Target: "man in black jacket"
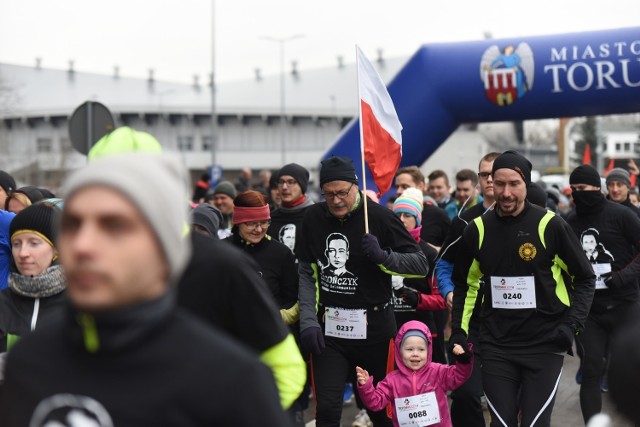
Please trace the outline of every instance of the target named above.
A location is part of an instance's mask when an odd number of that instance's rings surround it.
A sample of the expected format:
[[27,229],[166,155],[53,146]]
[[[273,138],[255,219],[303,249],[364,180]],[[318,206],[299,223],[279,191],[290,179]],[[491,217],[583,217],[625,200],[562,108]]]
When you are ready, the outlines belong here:
[[309,180],[309,171],[302,166],[295,163],[291,163],[283,166],[276,174],[276,181],[281,200],[281,206],[271,213],[271,223],[267,233],[274,239],[279,241],[289,248],[297,259],[298,248],[304,236],[301,233],[301,227],[306,209],[313,204],[312,200],[308,198],[306,194]]
[[170,286],[180,275],[189,257],[190,245],[185,233],[188,190],[185,172],[177,160],[157,154],[126,154],[97,160],[68,179],[59,242],[61,262],[68,279],[67,291],[71,303],[64,318],[37,329],[35,333],[19,341],[9,353],[0,406],[0,424],[4,426],[89,425],[99,426],[130,425],[200,426],[205,425],[289,425],[280,405],[271,373],[248,348],[240,346],[176,308]]
[[628,313],[637,305],[639,288],[640,262],[640,219],[629,209],[621,204],[607,200],[600,190],[600,176],[594,168],[588,165],[583,165],[576,168],[569,177],[575,208],[567,217],[567,222],[578,236],[597,276],[595,293],[592,305],[587,318],[584,331],[577,338],[582,350],[582,381],[580,389],[580,402],[585,424],[594,415],[600,412],[602,405],[600,381],[604,371],[603,361],[611,344],[613,335],[628,323]]
[[483,386],[494,423],[511,426],[518,425],[518,412],[521,411],[521,425],[549,426],[552,409],[563,362],[563,354],[571,348],[575,334],[582,329],[593,297],[595,276],[573,232],[559,216],[526,201],[527,186],[531,181],[531,163],[517,152],[507,151],[494,160],[492,171],[496,209],[477,218],[465,228],[453,270],[454,293],[453,297],[451,345],[466,344],[470,320],[479,297],[482,301],[479,340],[482,353],[482,372]]
[[[301,336],[301,345],[313,353],[312,364],[316,403],[316,426],[339,426],[342,409],[342,399],[345,380],[354,375],[356,365],[366,368],[378,382],[385,377],[390,340],[395,334],[395,320],[391,303],[391,274],[424,277],[428,272],[428,264],[424,254],[398,218],[388,209],[369,200],[358,188],[358,182],[352,160],[344,157],[332,157],[321,162],[320,183],[325,201],[307,208],[302,227],[305,238],[299,254],[299,289]],[[369,414],[376,426],[392,425],[384,411]],[[365,202],[368,210],[369,233],[365,233]]]

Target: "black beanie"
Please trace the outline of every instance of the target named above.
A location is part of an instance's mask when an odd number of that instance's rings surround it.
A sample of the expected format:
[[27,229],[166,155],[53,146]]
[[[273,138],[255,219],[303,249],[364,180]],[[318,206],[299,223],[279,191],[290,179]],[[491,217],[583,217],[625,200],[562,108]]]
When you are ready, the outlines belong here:
[[323,186],[325,183],[333,181],[343,181],[350,182],[354,184],[358,184],[358,181],[352,159],[345,157],[339,157],[335,156],[324,160],[321,162],[320,175],[320,186]]
[[533,182],[531,182],[527,187],[527,193],[526,198],[529,202],[542,208],[546,208],[547,194],[545,190],[539,185]]
[[26,195],[32,203],[39,202],[45,198],[39,188],[32,186],[24,186],[14,191],[17,193],[21,193]]
[[512,150],[508,150],[503,153],[494,160],[492,170],[492,174],[495,178],[495,172],[499,169],[505,168],[514,170],[521,176],[527,186],[531,183],[531,175],[532,165],[529,160],[517,152]]
[[570,185],[581,184],[591,185],[595,187],[601,187],[601,181],[600,176],[596,169],[589,165],[583,165],[576,167],[570,175]]
[[34,232],[45,238],[54,248],[56,243],[59,217],[60,217],[60,210],[56,207],[48,203],[37,203],[27,207],[15,216],[11,222],[10,227],[10,239],[17,233],[24,232]]
[[0,185],[7,194],[16,189],[16,185],[14,178],[11,175],[4,171],[0,170]]
[[301,165],[295,163],[291,163],[282,167],[277,173],[277,178],[279,179],[283,176],[290,176],[294,178],[299,184],[302,190],[302,194],[306,194],[309,178],[309,171]]

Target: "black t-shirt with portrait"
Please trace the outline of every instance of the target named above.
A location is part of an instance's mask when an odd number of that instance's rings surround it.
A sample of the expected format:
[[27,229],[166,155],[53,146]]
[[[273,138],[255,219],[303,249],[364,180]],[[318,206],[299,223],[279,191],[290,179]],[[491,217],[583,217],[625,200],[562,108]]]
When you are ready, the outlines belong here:
[[273,239],[282,243],[292,251],[297,262],[300,244],[303,239],[301,224],[304,218],[305,212],[309,205],[305,205],[293,208],[278,208],[271,213],[271,223],[266,233]]
[[[322,315],[325,307],[356,308],[368,309],[368,337],[373,339],[386,337],[395,327],[392,310],[384,310],[391,317],[375,315],[370,308],[389,305],[391,297],[391,276],[367,257],[362,251],[361,240],[365,232],[364,208],[362,203],[342,220],[332,216],[323,201],[308,208],[302,226],[302,232],[305,238],[299,254],[300,261],[311,264],[316,272],[316,285],[319,290],[319,319],[322,325]],[[377,238],[382,248],[390,248],[394,251],[404,253],[414,253],[421,250],[398,218],[387,208],[366,199],[368,204],[369,232]]]

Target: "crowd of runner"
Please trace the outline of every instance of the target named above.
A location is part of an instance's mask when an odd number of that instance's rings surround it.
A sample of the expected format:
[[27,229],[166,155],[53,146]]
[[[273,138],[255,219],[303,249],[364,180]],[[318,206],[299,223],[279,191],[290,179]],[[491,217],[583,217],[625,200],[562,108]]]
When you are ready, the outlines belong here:
[[549,426],[566,353],[581,359],[577,379],[584,424],[602,411],[602,393],[608,390],[619,411],[639,426],[640,336],[640,217],[632,172],[616,167],[603,177],[590,165],[579,166],[571,172],[567,189],[531,182],[532,163],[518,152],[488,153],[477,164],[458,170],[452,183],[441,169],[424,175],[418,166],[400,167],[395,176],[396,195],[381,204],[374,192],[364,192],[352,158],[331,157],[320,162],[317,185],[306,168],[292,162],[274,172],[264,170],[255,182],[251,170],[244,168],[236,181],[212,182],[206,173],[192,187],[186,170],[148,134],[121,127],[100,140],[87,166],[69,176],[58,197],[42,187],[19,186],[6,171],[0,174],[0,426],[96,426],[137,425],[304,426],[307,408],[315,407],[315,426],[340,426],[344,403],[352,389],[359,409],[352,426],[486,426],[483,400],[490,411],[490,426]]

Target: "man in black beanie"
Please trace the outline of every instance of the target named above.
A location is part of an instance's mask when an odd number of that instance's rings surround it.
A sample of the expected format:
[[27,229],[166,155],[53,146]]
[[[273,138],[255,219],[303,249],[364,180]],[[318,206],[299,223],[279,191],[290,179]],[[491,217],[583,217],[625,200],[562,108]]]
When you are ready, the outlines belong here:
[[[368,199],[358,188],[358,179],[351,159],[343,157],[331,157],[321,162],[320,181],[324,201],[308,207],[302,224],[303,241],[298,252],[300,281],[299,288],[301,343],[304,349],[313,353],[312,365],[316,400],[316,426],[339,426],[342,410],[345,379],[355,377],[355,365],[366,367],[377,383],[385,377],[390,339],[395,335],[395,321],[393,308],[390,304],[392,292],[390,275],[424,277],[428,272],[428,264],[424,254],[398,218],[388,209]],[[368,413],[375,426],[392,426],[384,411]],[[369,233],[365,233],[364,203],[367,203]]]
[[607,355],[607,350],[612,344],[612,338],[620,328],[629,323],[629,313],[637,305],[640,269],[640,219],[629,209],[621,204],[606,199],[600,188],[601,183],[599,173],[589,165],[583,165],[576,168],[570,176],[570,184],[576,210],[569,213],[566,220],[580,240],[584,251],[587,255],[597,276],[593,302],[586,321],[584,331],[576,338],[582,351],[582,380],[580,390],[580,401],[584,422],[587,423],[591,417],[601,411],[602,405],[600,385],[604,370],[604,359]]
[[276,182],[282,205],[271,213],[271,224],[268,229],[268,233],[272,238],[277,240],[289,247],[295,256],[301,240],[303,237],[301,234],[301,226],[305,211],[313,203],[306,195],[309,178],[309,171],[301,165],[294,163],[283,166],[276,174]]
[[549,426],[556,391],[565,353],[570,350],[576,333],[582,329],[593,297],[595,276],[575,235],[560,217],[527,201],[527,187],[531,180],[531,163],[517,152],[507,151],[494,160],[492,171],[496,208],[477,218],[465,228],[454,266],[453,277],[454,286],[451,345],[460,344],[465,348],[470,319],[477,301],[481,305],[479,342],[482,355],[482,376],[484,390],[493,419],[501,419],[504,425],[519,425],[517,412],[521,411],[521,425]]

